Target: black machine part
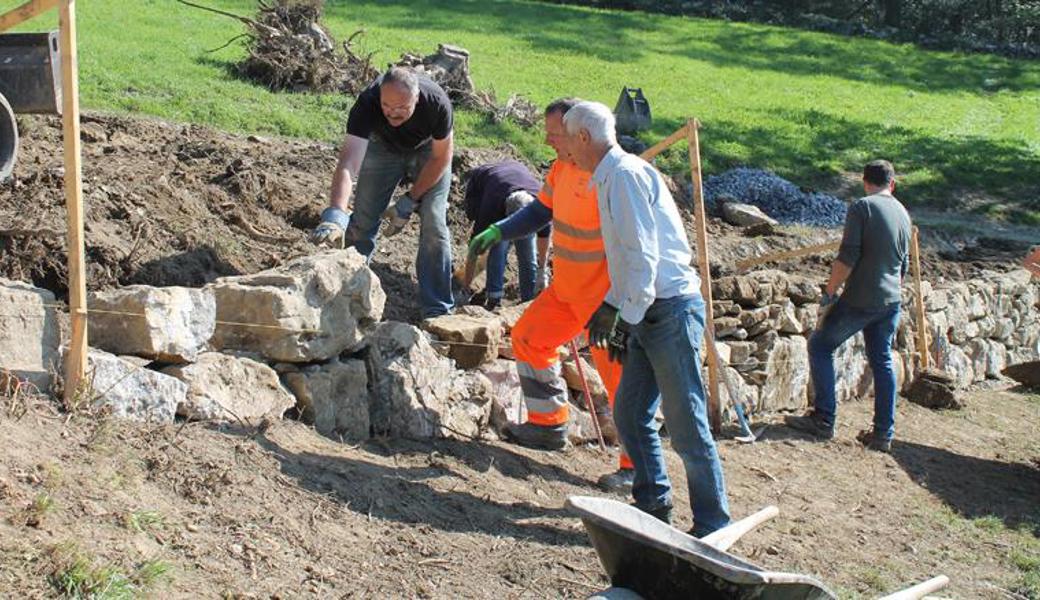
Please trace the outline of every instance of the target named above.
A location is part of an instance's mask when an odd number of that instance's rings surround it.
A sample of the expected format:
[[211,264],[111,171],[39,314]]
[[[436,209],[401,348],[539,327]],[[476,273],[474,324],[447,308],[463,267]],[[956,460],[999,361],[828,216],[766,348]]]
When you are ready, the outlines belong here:
[[61,114],[62,100],[61,67],[57,31],[40,33],[17,33],[0,35],[0,92],[16,113]]
[[0,93],[0,182],[4,181],[11,175],[17,155],[18,143],[18,132],[14,112],[4,96]]

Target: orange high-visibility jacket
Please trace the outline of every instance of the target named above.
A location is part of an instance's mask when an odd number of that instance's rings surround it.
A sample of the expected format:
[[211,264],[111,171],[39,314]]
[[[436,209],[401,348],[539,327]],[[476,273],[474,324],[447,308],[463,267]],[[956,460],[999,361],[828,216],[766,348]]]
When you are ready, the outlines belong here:
[[553,285],[559,298],[566,302],[599,302],[604,298],[610,286],[603,241],[600,230],[600,218],[595,188],[591,186],[591,174],[580,169],[575,164],[557,159],[551,166],[538,200],[553,212]]

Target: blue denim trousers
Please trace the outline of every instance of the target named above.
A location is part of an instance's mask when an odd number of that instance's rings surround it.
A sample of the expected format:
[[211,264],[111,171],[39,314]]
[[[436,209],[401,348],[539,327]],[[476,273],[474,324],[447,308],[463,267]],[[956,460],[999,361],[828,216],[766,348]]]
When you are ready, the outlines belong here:
[[729,524],[730,517],[720,459],[708,422],[706,399],[701,372],[700,348],[704,329],[705,307],[700,294],[657,300],[648,310],[642,322],[632,327],[614,408],[615,422],[624,447],[632,459],[635,469],[633,496],[638,507],[649,510],[672,504],[671,484],[666,471],[661,441],[655,422],[656,410],[661,407],[673,447],[682,459],[686,472],[694,521],[694,535],[700,537]]
[[536,236],[532,235],[517,239],[512,242],[501,242],[492,247],[489,253],[487,264],[486,288],[488,297],[493,298],[502,298],[504,294],[504,283],[506,266],[510,244],[515,248],[519,272],[519,288],[521,300],[525,302],[534,298],[537,263],[536,262]]
[[836,410],[834,352],[847,340],[859,332],[863,332],[868,362],[873,373],[875,398],[874,411],[874,433],[877,438],[891,440],[894,435],[894,426],[897,384],[893,367],[891,351],[900,316],[900,306],[899,302],[877,309],[864,309],[853,307],[839,300],[819,325],[810,338],[808,348],[814,394],[814,410],[823,421],[831,425],[835,424]]
[[[414,181],[431,155],[431,143],[409,153],[393,152],[378,136],[372,135],[357,180],[351,220],[345,235],[347,243],[364,256],[371,258],[383,214],[388,206],[397,185],[405,178]],[[424,318],[449,313],[453,306],[451,283],[452,270],[451,239],[446,216],[451,177],[450,165],[436,184],[417,200],[420,223],[419,247],[416,264],[420,301]]]

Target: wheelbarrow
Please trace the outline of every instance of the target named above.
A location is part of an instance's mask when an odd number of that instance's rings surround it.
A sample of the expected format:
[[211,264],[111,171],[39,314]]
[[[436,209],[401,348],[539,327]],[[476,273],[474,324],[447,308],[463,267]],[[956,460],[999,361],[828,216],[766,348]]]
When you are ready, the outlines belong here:
[[[567,506],[579,515],[613,587],[589,598],[605,600],[834,600],[836,595],[815,578],[800,574],[769,571],[728,552],[729,547],[758,525],[780,513],[776,507],[769,507],[700,539],[688,535],[627,504],[604,498],[573,496],[567,500]],[[944,575],[885,597],[881,600],[915,600],[946,586],[949,581]]]
[[60,57],[58,45],[58,31],[42,33],[17,33],[0,35],[0,182],[10,176],[16,161],[19,137],[15,114],[29,113],[61,115],[62,99]]

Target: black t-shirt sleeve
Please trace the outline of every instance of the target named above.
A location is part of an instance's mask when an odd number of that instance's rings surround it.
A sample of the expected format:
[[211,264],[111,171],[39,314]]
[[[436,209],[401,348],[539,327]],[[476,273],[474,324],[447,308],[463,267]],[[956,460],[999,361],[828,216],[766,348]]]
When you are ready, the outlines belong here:
[[347,124],[347,133],[365,139],[369,139],[378,120],[385,118],[380,105],[379,92],[378,86],[371,86],[360,94],[349,112]]
[[436,140],[442,140],[448,137],[452,130],[453,126],[453,113],[451,104],[445,94],[442,98],[439,94],[434,107],[435,122],[432,133],[432,138]]

